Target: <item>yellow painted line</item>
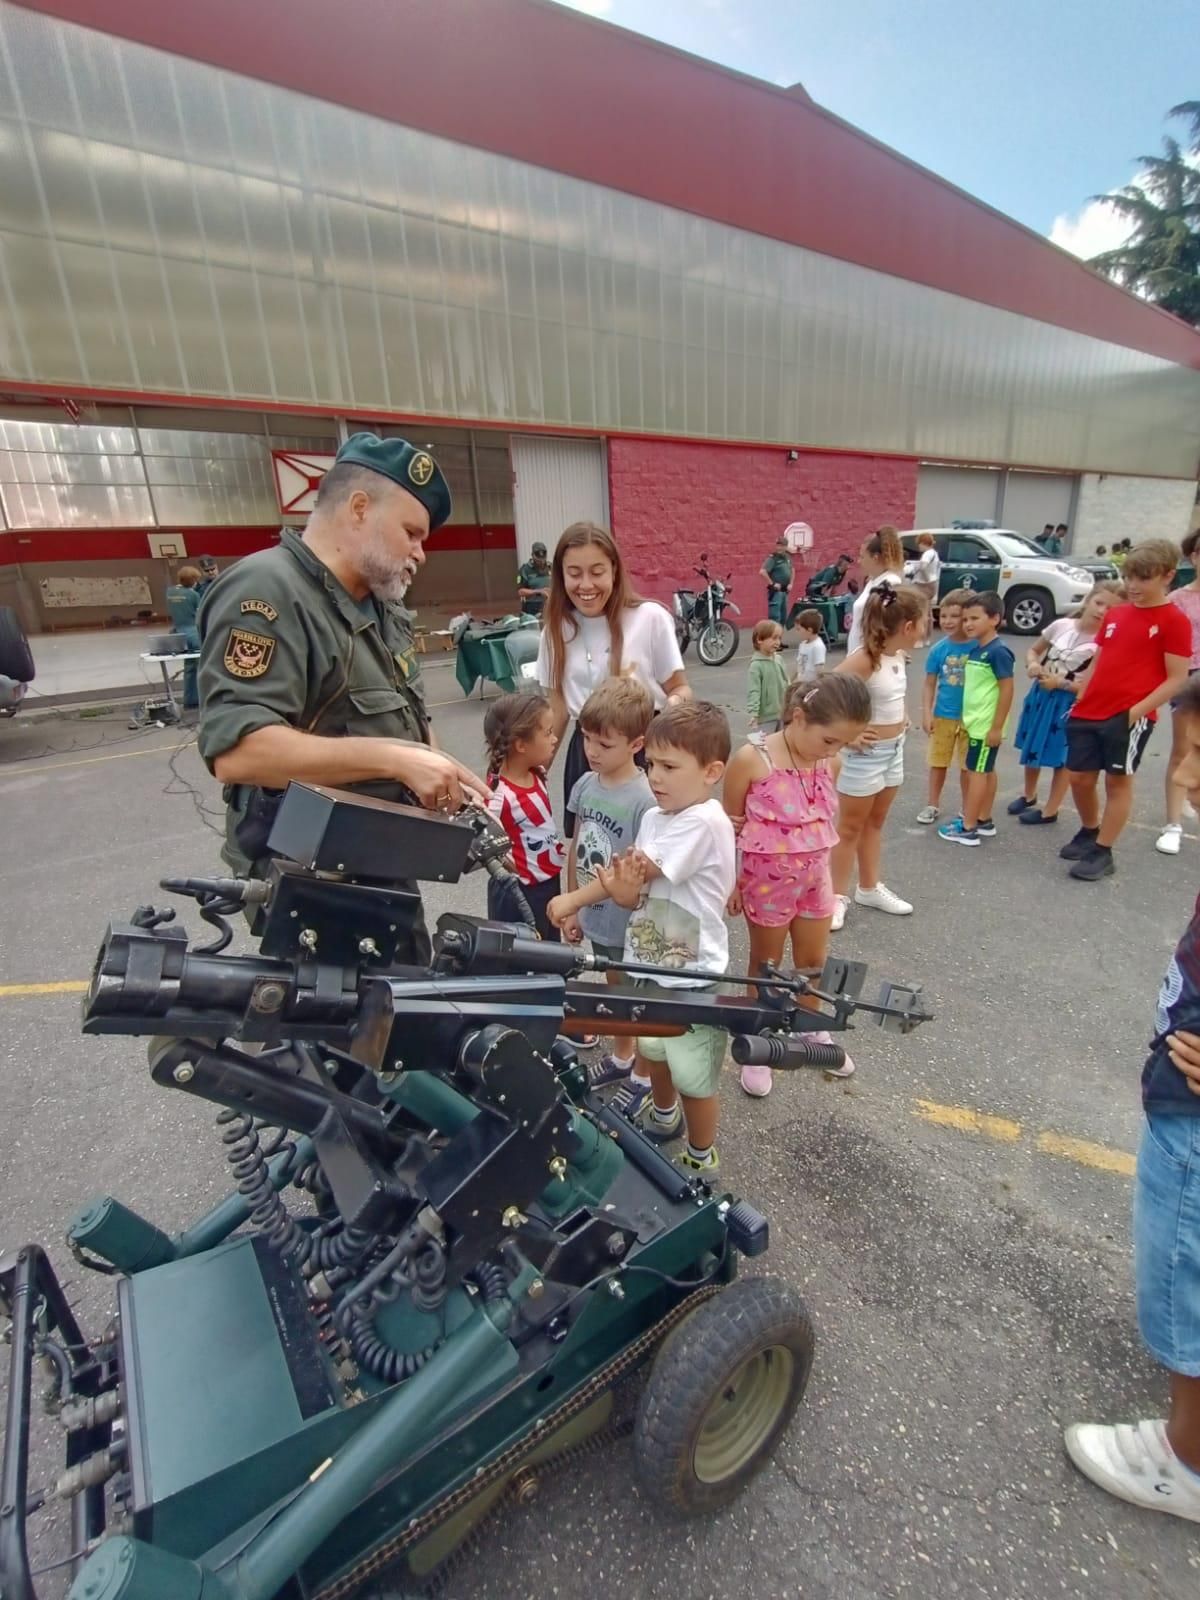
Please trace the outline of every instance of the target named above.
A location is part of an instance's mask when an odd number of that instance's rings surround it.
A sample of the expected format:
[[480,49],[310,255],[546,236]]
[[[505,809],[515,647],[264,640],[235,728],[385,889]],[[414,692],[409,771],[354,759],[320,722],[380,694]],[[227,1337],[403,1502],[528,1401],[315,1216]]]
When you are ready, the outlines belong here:
[[918,1117],[934,1125],[952,1128],[958,1131],[978,1134],[1003,1142],[1015,1142],[1020,1138],[1022,1129],[1019,1122],[977,1111],[966,1107],[950,1106],[919,1099],[916,1103]]
[[[141,748],[130,752],[120,752],[108,755],[85,758],[39,766],[23,766],[19,768],[0,768],[0,782],[6,776],[21,776],[55,771],[67,768],[126,759],[173,750],[177,746],[170,744],[164,744]],[[195,740],[190,740],[180,748],[187,749]]]
[[1135,1173],[1136,1161],[1134,1155],[1103,1145],[1046,1131],[1039,1134],[1036,1141],[1037,1148],[1042,1152],[1058,1156],[1093,1169],[1129,1177]]
[[22,984],[0,985],[0,998],[84,992],[90,987],[87,981],[77,980],[66,980],[53,982]]

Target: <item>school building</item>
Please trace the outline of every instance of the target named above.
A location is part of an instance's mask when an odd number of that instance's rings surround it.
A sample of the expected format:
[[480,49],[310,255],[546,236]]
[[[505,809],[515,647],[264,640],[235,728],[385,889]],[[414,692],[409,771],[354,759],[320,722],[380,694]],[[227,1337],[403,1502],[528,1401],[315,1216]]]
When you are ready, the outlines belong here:
[[228,0],[150,5],[142,0],[0,0],[0,603],[16,604],[31,631],[161,611],[163,587],[183,556],[240,557],[302,520],[339,439],[360,427],[399,432],[432,446],[455,491],[453,523],[435,537],[414,605],[497,613],[511,607],[517,561],[581,516],[611,525],[644,592],[665,599],[704,551],[755,615],[762,609],[758,565],[787,524],[812,528],[804,560],[820,564],[885,520],[905,527],[979,516],[1027,533],[1065,521],[1080,552],[1125,536],[1183,535],[1192,516],[1200,434],[1200,333],[1097,277],[1078,261],[814,104],[803,88],[764,84],[540,0]]

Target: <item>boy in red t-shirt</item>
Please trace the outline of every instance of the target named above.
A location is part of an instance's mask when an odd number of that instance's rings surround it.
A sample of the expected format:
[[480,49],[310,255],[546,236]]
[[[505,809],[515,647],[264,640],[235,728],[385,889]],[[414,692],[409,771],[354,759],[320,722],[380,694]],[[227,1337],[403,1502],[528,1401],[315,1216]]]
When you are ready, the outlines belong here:
[[[1067,724],[1067,764],[1072,793],[1083,826],[1058,853],[1071,863],[1070,876],[1092,882],[1115,871],[1111,849],[1131,814],[1133,778],[1154,724],[1156,709],[1176,695],[1187,678],[1191,648],[1191,627],[1185,615],[1167,600],[1180,553],[1169,540],[1151,540],[1140,544],[1128,554],[1122,574],[1130,603],[1110,608],[1101,630],[1097,652]],[[1100,771],[1105,772],[1105,807],[1101,817],[1097,790]]]

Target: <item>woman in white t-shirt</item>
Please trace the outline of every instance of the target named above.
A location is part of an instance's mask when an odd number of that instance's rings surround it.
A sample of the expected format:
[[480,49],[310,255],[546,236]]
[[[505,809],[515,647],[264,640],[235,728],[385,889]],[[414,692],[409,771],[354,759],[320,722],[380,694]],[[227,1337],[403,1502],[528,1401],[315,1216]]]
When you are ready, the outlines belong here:
[[[537,679],[549,694],[560,750],[567,725],[575,718],[594,689],[610,676],[632,675],[651,693],[656,709],[691,697],[671,616],[664,606],[641,598],[632,589],[613,535],[595,524],[583,522],[567,527],[555,547],[536,669]],[[564,765],[564,803],[579,777],[589,769],[577,726],[567,744]],[[568,838],[574,835],[574,814],[565,810],[563,827]]]
[[867,581],[854,600],[846,649],[847,658],[863,646],[863,618],[868,598],[881,581],[887,579],[897,586],[903,583],[904,557],[898,531],[894,526],[885,525],[863,543],[859,555],[859,562],[867,576]]
[[931,616],[937,601],[942,563],[937,551],[935,539],[931,533],[925,532],[918,536],[917,547],[920,553],[911,582],[925,595]]

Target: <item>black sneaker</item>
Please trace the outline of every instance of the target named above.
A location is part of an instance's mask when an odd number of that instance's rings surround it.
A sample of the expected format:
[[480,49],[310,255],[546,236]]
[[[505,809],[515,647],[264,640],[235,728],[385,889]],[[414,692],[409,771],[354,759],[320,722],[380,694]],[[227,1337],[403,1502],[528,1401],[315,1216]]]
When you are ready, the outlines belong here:
[[1014,815],[1019,815],[1035,807],[1037,803],[1021,796],[1008,803],[1007,814]]
[[1088,881],[1095,881],[1115,873],[1115,865],[1111,849],[1104,847],[1094,846],[1089,854],[1076,860],[1069,870],[1069,874],[1072,878]]
[[1059,814],[1047,815],[1039,808],[1035,806],[1028,810],[1022,812],[1019,817],[1019,822],[1028,825],[1048,825],[1057,823]]
[[609,1108],[631,1121],[636,1121],[651,1097],[651,1085],[647,1083],[640,1083],[627,1078],[610,1099]]
[[1091,853],[1095,846],[1098,829],[1081,828],[1071,840],[1061,847],[1058,853],[1060,858],[1069,861],[1079,861]]
[[627,1081],[632,1073],[633,1058],[622,1060],[611,1053],[606,1053],[598,1060],[587,1064],[586,1068],[588,1088],[593,1091],[614,1083]]
[[990,838],[996,836],[997,830],[994,820],[990,818],[980,820],[977,824],[976,831],[980,837]]

